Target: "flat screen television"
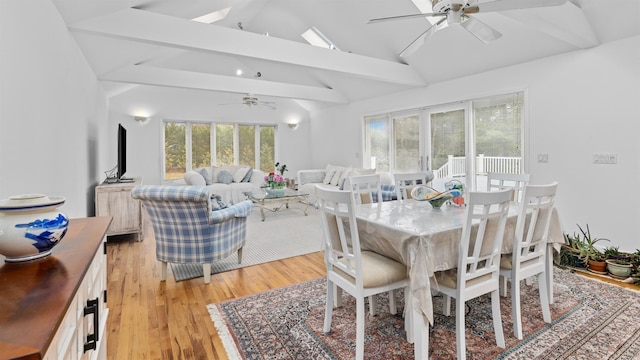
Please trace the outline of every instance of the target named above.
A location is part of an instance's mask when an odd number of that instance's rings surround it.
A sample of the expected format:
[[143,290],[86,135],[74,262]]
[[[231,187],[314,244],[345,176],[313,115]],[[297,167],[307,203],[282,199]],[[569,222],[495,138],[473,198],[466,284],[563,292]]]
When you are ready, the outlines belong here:
[[124,175],[126,173],[126,169],[127,151],[126,152],[127,134],[126,129],[119,123],[118,130],[118,147],[117,170],[117,182],[124,182],[131,181],[131,178],[125,178]]

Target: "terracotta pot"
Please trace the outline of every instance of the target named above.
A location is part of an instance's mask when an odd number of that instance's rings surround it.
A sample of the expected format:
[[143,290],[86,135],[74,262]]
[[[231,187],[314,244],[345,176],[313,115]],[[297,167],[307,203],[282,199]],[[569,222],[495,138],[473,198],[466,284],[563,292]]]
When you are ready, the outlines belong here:
[[593,271],[596,272],[600,272],[602,273],[606,272],[606,262],[604,261],[598,261],[588,260],[588,268]]

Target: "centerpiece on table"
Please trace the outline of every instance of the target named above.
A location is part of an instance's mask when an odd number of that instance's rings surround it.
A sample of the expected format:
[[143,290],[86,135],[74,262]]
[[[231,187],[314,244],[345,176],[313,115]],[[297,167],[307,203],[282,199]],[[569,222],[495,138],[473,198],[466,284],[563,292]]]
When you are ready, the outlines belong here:
[[[283,194],[286,187],[285,179],[283,175],[285,171],[287,171],[285,164],[276,163],[276,171],[270,172],[270,173],[263,178],[266,184],[266,188],[265,189],[268,194],[281,195]],[[276,173],[277,170],[279,174]]]

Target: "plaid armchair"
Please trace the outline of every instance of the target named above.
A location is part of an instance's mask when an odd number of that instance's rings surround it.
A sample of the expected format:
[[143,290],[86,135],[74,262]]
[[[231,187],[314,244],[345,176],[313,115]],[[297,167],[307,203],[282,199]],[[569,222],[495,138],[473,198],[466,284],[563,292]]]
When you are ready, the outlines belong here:
[[228,257],[234,252],[238,252],[238,263],[242,261],[242,249],[246,241],[246,221],[252,210],[253,204],[248,200],[213,212],[211,195],[204,186],[176,186],[143,185],[134,187],[131,197],[141,200],[148,213],[155,235],[157,260],[161,262],[161,280],[166,281],[167,263],[203,263],[204,282],[209,284],[211,275],[211,263]]

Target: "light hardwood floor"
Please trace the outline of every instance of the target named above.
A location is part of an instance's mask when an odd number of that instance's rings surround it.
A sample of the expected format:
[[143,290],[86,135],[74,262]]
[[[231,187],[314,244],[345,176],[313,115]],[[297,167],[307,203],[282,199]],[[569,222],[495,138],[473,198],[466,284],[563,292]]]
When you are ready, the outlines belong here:
[[225,351],[207,311],[207,305],[325,276],[324,258],[320,252],[213,275],[210,284],[205,285],[202,278],[176,282],[170,270],[166,282],[160,282],[159,265],[155,257],[155,243],[152,230],[147,224],[144,241],[138,243],[133,236],[110,237],[107,244],[108,274],[108,305],[110,312],[107,326],[108,336],[107,359],[227,359]]

